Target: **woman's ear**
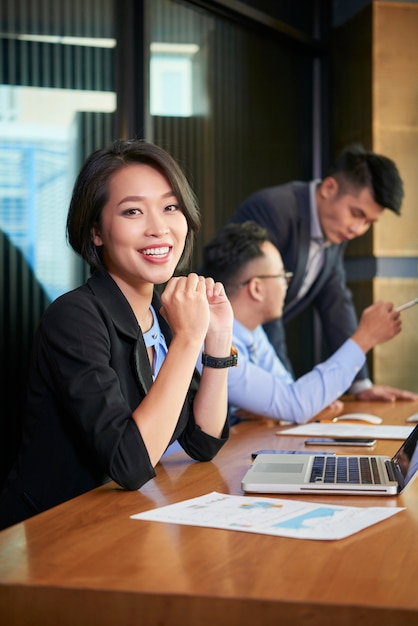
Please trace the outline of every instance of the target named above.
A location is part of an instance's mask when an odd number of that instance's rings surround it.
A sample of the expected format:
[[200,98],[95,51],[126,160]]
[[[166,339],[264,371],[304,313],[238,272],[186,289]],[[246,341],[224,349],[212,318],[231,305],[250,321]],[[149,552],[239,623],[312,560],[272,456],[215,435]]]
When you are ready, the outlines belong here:
[[94,245],[98,246],[102,246],[103,242],[101,237],[100,232],[97,226],[93,226],[91,230],[91,238]]

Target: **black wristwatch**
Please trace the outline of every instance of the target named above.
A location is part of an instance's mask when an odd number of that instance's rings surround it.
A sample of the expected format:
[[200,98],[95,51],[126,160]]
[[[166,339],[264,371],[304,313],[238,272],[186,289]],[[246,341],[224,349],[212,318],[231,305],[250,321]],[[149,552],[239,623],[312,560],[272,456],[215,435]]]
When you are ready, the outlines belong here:
[[202,353],[202,363],[204,366],[219,369],[224,368],[233,367],[238,365],[238,353],[237,349],[233,346],[231,346],[231,352],[229,356],[225,357],[214,357],[204,353]]

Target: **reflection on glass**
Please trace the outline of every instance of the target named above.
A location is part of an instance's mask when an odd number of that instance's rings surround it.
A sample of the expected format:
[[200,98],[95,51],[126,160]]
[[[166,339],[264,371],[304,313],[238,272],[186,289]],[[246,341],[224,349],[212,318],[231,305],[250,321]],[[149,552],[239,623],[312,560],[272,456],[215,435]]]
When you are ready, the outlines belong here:
[[193,103],[193,59],[199,50],[199,46],[192,44],[155,43],[150,45],[150,111],[153,116],[166,116],[189,117],[195,113]]
[[75,256],[66,243],[65,234],[65,222],[71,191],[79,164],[76,160],[78,141],[77,111],[115,111],[116,99],[114,93],[0,85],[0,227],[21,250],[51,299],[56,297],[74,286],[74,266]]

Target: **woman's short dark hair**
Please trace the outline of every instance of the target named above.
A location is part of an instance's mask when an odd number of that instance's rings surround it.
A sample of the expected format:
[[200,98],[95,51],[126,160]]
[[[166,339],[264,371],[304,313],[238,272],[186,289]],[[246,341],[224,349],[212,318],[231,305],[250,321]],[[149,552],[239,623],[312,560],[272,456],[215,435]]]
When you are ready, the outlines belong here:
[[200,227],[200,215],[196,197],[179,165],[166,151],[154,144],[141,140],[116,140],[109,147],[96,150],[87,159],[81,169],[75,182],[67,218],[67,238],[72,247],[89,265],[91,270],[104,266],[100,249],[93,243],[92,236],[93,228],[100,225],[102,210],[109,197],[109,186],[112,175],[121,169],[132,164],[146,164],[160,172],[168,181],[186,218],[188,230],[185,247],[177,267],[185,266],[190,259],[195,235]]

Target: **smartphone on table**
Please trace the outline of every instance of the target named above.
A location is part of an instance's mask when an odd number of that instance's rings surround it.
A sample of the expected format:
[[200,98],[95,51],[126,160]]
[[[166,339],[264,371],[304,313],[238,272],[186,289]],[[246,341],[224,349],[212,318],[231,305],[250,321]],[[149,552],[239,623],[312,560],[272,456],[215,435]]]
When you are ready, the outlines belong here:
[[376,445],[376,439],[369,438],[347,437],[342,438],[330,437],[313,437],[305,440],[305,445],[321,445],[344,446],[353,446],[370,447]]

